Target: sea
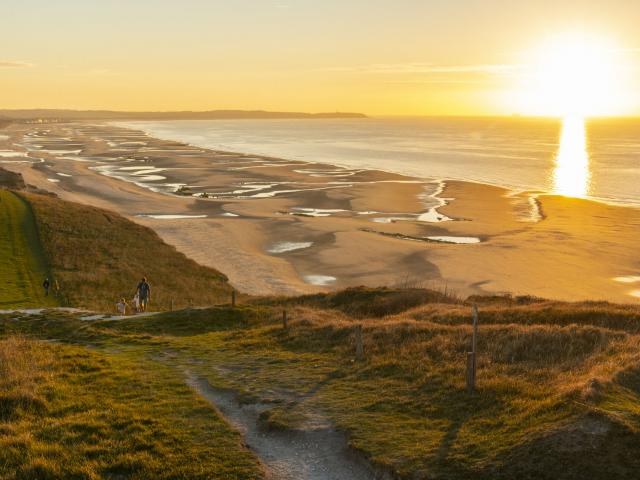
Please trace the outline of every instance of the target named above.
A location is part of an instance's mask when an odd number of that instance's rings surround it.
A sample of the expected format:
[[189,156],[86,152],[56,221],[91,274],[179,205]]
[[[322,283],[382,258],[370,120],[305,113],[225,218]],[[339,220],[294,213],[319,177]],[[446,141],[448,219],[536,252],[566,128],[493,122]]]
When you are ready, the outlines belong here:
[[534,191],[589,198],[612,203],[640,206],[640,119],[589,119],[575,118],[553,119],[509,117],[497,118],[393,118],[333,119],[217,120],[141,121],[117,122],[118,125],[142,130],[153,137],[178,141],[210,149],[330,164],[359,169],[375,169],[428,179],[459,180],[491,184],[519,191]]

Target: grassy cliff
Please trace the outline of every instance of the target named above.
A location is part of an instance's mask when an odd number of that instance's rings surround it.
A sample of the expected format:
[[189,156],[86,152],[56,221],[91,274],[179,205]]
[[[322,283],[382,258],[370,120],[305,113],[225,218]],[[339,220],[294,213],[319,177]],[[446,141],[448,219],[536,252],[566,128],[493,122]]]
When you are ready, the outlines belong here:
[[44,280],[50,273],[46,258],[39,241],[36,224],[29,204],[13,193],[0,188],[0,255],[0,309],[16,307],[52,306],[56,304],[56,300],[53,296],[45,298],[42,284]]
[[162,241],[153,230],[134,223],[115,213],[96,208],[63,201],[55,197],[26,193],[20,193],[32,208],[39,235],[41,247],[47,260],[54,279],[60,286],[59,296],[61,303],[68,306],[81,307],[102,311],[112,311],[117,300],[122,297],[131,300],[141,277],[146,276],[152,288],[150,309],[158,310],[184,307],[190,305],[210,305],[228,299],[230,288],[224,275],[212,269],[199,265]]

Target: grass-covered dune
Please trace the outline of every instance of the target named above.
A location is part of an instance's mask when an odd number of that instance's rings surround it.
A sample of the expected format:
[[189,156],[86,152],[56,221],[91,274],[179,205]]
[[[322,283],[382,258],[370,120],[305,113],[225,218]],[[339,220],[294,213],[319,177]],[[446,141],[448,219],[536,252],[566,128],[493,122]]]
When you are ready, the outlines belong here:
[[[37,279],[32,297],[36,303],[41,299],[40,288],[45,275],[50,276],[53,284],[59,286],[59,291],[54,291],[56,300],[60,305],[86,308],[101,311],[113,311],[115,303],[123,296],[130,302],[141,277],[146,276],[152,287],[150,310],[164,310],[185,307],[189,305],[210,305],[229,298],[230,287],[224,275],[212,269],[199,265],[162,241],[153,230],[132,222],[113,212],[61,200],[55,197],[25,192],[12,192],[4,190],[1,194],[4,202],[0,202],[0,227],[27,239],[29,255],[4,248],[8,253],[1,262],[15,264],[12,269],[0,267],[0,283],[15,282],[17,269],[32,272]],[[19,295],[9,292],[1,297],[5,309],[30,303],[21,300]],[[36,269],[29,265],[33,262],[36,257],[43,266]]]
[[115,355],[71,345],[49,343],[12,336],[0,339],[0,480],[88,479],[256,479],[262,477],[260,465],[242,445],[240,436],[218,417],[211,407],[184,384],[181,377],[170,368],[153,364],[138,355]]
[[37,227],[29,204],[15,194],[0,188],[0,310],[10,307],[53,306],[58,303],[54,297],[45,298],[42,284],[44,280],[50,273],[46,258],[40,245]]
[[[147,373],[172,371],[178,376],[187,369],[207,379],[211,385],[233,391],[242,402],[270,405],[261,415],[262,429],[285,432],[303,430],[323,420],[347,433],[351,447],[386,474],[403,479],[633,479],[640,470],[640,308],[602,303],[567,303],[530,299],[492,298],[480,306],[478,390],[473,396],[465,388],[466,353],[471,345],[470,304],[431,292],[362,288],[298,299],[260,299],[236,308],[224,306],[164,313],[154,317],[86,322],[56,312],[0,322],[0,336],[22,335],[73,343],[76,350],[85,344],[114,363],[123,358],[143,358]],[[357,323],[363,328],[364,360],[355,360],[354,333]],[[363,297],[376,315],[362,314]],[[282,328],[282,308],[288,309],[288,328]],[[410,299],[403,308],[401,298]]]

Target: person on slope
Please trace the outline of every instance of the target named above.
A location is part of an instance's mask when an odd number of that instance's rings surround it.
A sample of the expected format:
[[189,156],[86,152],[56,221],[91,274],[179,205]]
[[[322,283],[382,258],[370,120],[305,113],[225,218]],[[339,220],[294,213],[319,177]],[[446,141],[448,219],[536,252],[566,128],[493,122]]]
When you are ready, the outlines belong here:
[[135,313],[139,313],[140,311],[140,300],[139,293],[136,292],[132,301],[133,307],[135,311]]
[[45,292],[45,296],[46,298],[49,294],[49,291],[51,284],[48,278],[45,278],[45,279],[42,286],[43,286]]
[[121,298],[119,302],[117,303],[116,304],[116,308],[119,315],[124,316],[128,313],[126,311],[128,305],[124,298]]
[[136,293],[139,297],[140,311],[145,313],[150,297],[150,286],[147,281],[146,277],[143,277],[140,283],[138,284]]

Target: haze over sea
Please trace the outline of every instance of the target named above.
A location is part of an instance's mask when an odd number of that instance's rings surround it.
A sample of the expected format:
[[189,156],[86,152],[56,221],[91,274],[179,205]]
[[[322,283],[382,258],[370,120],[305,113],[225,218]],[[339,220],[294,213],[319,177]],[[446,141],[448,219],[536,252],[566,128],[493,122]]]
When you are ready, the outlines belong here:
[[[563,123],[558,119],[522,118],[389,118],[302,120],[218,120],[131,122],[118,122],[119,125],[143,130],[152,136],[213,149],[333,164],[354,168],[369,168],[428,178],[465,180],[503,186],[518,190],[537,190],[592,198],[609,202],[640,205],[640,119],[593,119],[572,128],[567,136],[561,135]],[[583,161],[568,158],[569,172],[558,158],[561,136],[563,141],[564,156],[584,156]]]

